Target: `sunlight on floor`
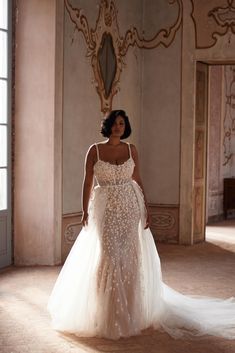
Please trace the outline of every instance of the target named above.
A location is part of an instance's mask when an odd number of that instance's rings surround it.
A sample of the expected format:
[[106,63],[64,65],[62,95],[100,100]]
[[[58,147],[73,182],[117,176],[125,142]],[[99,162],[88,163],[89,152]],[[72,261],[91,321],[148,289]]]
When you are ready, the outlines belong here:
[[235,244],[235,219],[226,220],[212,224],[206,226],[206,241],[217,245],[224,249],[226,249],[235,252],[234,247],[231,246]]

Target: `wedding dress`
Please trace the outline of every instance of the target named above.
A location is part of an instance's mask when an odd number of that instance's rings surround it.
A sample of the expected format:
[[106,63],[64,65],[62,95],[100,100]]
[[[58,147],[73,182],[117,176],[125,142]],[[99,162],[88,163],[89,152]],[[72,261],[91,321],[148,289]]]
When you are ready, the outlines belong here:
[[235,339],[235,298],[224,300],[205,297],[196,297],[186,296],[175,291],[163,283],[159,258],[152,235],[149,229],[144,230],[145,220],[145,209],[142,191],[136,182],[132,180],[134,165],[129,144],[129,159],[121,165],[114,165],[100,159],[98,147],[97,152],[98,159],[94,166],[94,173],[97,184],[93,190],[89,205],[89,215],[88,226],[84,227],[78,236],[57,279],[48,303],[48,309],[52,318],[52,325],[56,330],[73,333],[79,336],[99,336],[114,339],[140,334],[142,330],[151,327],[167,331],[172,337],[177,338],[189,336],[193,337],[207,334],[225,337],[231,339]]

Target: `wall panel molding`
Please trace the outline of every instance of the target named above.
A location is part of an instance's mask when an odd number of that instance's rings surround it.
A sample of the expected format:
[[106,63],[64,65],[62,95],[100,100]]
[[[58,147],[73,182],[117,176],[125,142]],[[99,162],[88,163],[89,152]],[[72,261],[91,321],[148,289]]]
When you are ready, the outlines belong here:
[[76,213],[72,213],[63,215],[62,220],[62,230],[61,249],[61,253],[62,263],[64,262],[68,254],[74,243],[82,228],[81,222],[82,212],[78,212]]
[[179,205],[169,205],[149,204],[150,211],[151,215],[151,227],[150,227],[156,242],[177,243],[179,242]]
[[[151,229],[155,242],[178,243],[179,239],[179,205],[169,205],[149,204],[149,207],[151,215]],[[62,262],[64,262],[71,248],[80,232],[82,228],[81,222],[82,212],[77,212],[63,215],[62,222]]]

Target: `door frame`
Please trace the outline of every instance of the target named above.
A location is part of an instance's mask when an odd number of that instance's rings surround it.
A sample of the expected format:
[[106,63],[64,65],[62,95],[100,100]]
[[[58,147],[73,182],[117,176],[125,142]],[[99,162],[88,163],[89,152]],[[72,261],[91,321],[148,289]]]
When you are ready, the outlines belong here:
[[[195,137],[196,115],[196,71],[197,63],[200,62],[209,65],[235,65],[235,61],[228,58],[227,60],[219,57],[215,59],[211,59],[209,55],[199,56],[197,57],[191,57],[185,66],[183,64],[184,60],[182,60],[182,73],[181,106],[181,153],[180,176],[180,206],[179,229],[179,244],[192,245],[200,241],[205,241],[205,233],[201,240],[195,239],[194,228],[194,198],[195,186],[194,182],[195,164]],[[207,184],[207,168],[205,168],[205,184]],[[208,135],[208,124],[207,122],[205,134]],[[206,193],[204,193],[204,202],[206,202]],[[205,162],[207,166],[207,152],[205,156],[206,160]],[[203,220],[207,220],[205,216]]]

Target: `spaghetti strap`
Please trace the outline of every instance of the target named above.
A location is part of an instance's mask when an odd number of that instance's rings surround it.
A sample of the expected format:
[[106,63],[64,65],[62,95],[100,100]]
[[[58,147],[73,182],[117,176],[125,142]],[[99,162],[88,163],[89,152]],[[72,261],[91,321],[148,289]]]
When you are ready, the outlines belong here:
[[129,151],[129,158],[132,158],[131,147],[130,148],[130,143],[127,143]]
[[98,145],[99,144],[95,143],[97,154],[97,160],[101,159],[99,157],[99,150]]

